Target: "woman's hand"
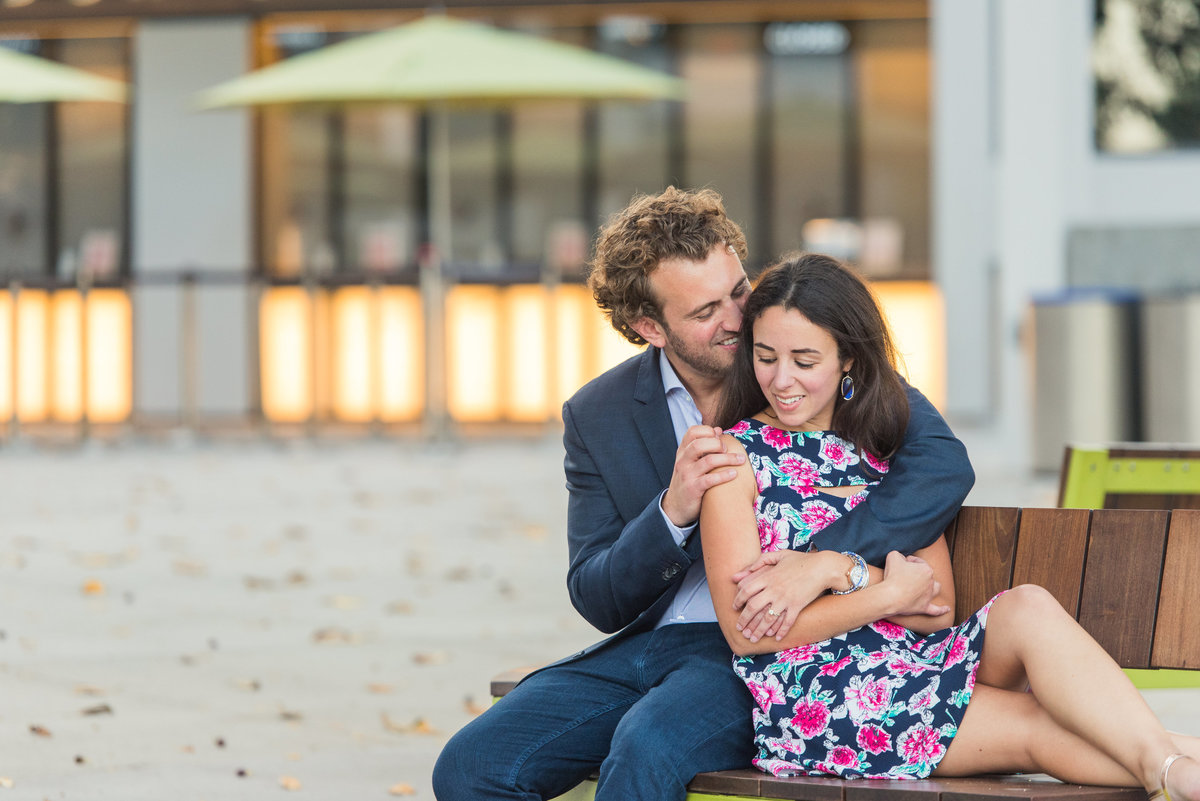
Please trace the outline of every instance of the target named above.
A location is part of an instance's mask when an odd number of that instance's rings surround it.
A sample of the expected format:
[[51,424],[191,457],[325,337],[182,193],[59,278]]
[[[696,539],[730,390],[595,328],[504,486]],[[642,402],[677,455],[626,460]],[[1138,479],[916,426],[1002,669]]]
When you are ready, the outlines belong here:
[[738,586],[733,602],[734,610],[740,612],[735,628],[752,642],[756,642],[765,637],[774,637],[779,641],[787,634],[801,610],[829,588],[828,559],[821,553],[806,553],[788,550],[762,553],[751,565],[733,575],[732,579]]
[[896,550],[887,555],[884,572],[884,584],[892,590],[897,609],[892,616],[921,615],[938,617],[951,611],[948,605],[937,603],[937,598],[941,590],[941,583],[936,580],[933,568],[923,559],[917,556],[906,557]]

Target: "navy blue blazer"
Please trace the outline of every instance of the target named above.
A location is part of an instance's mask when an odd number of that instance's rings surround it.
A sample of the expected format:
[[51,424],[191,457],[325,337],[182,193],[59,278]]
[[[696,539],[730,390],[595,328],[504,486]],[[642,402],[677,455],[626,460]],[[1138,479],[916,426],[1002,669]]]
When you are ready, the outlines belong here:
[[[598,629],[623,636],[653,628],[676,592],[689,566],[701,557],[700,536],[691,536],[683,548],[675,543],[656,501],[670,482],[677,446],[663,388],[658,349],[650,347],[585,385],[563,405],[565,465],[568,492],[569,594],[576,609]],[[933,406],[916,389],[909,387],[910,419],[903,446],[893,460],[887,479],[874,489],[866,502],[815,536],[816,549],[854,550],[876,565],[892,550],[911,553],[934,542],[958,510],[975,480],[965,449]]]

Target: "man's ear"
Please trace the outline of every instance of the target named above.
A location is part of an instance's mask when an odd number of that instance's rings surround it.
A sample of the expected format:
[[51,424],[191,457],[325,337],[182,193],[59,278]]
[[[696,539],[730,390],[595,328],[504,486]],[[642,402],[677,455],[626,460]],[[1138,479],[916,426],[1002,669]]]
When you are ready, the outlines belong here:
[[648,317],[643,316],[632,321],[630,325],[632,329],[651,345],[660,348],[664,346],[666,342],[666,337],[665,330],[660,323]]

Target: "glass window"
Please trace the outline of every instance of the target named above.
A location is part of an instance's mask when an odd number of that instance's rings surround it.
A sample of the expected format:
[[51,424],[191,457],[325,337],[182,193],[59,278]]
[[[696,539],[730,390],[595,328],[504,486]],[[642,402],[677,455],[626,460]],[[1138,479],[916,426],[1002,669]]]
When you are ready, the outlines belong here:
[[46,193],[47,159],[46,146],[49,117],[45,104],[0,104],[0,176],[0,271],[7,276],[39,275],[47,272],[47,200]]
[[448,111],[449,119],[451,233],[452,249],[450,261],[470,265],[469,272],[496,275],[501,273],[506,260],[499,228],[498,163],[498,140],[502,112],[491,110]]
[[930,62],[926,21],[870,21],[853,26],[856,79],[856,105],[859,122],[858,214],[863,236],[858,261],[869,275],[928,278],[930,255]]
[[[511,208],[511,248],[513,261],[522,264],[540,264],[545,257],[559,270],[577,271],[584,255],[578,252],[581,246],[586,251],[591,221],[585,221],[582,196],[584,107],[579,101],[517,105],[511,112],[513,189]],[[577,28],[559,31],[541,30],[532,33],[579,46],[585,45],[585,31]]]
[[850,213],[847,180],[851,127],[851,94],[847,28],[837,23],[803,23],[771,23],[764,32],[764,42],[768,55],[772,157],[769,253],[760,254],[765,258],[803,247],[802,229],[809,220],[846,218]]
[[396,271],[410,264],[420,235],[418,213],[422,206],[417,197],[417,166],[419,130],[417,112],[399,105],[376,107],[348,107],[344,110],[345,138],[345,214],[347,262],[354,270],[379,273]]
[[[667,102],[649,102],[641,103],[609,101],[597,105],[595,112],[598,176],[596,207],[598,219],[591,221],[593,227],[628,204],[635,194],[660,192],[669,182],[681,180],[668,174],[668,137],[672,104]],[[663,72],[674,72],[666,40],[667,27],[658,21],[637,17],[620,17],[607,20],[599,26],[597,50]]]
[[683,25],[680,37],[680,72],[689,85],[684,111],[685,182],[690,187],[712,186],[724,196],[727,213],[740,223],[747,237],[751,263],[761,263],[772,258],[755,216],[758,210],[756,178],[756,146],[761,78],[761,26],[755,24]]
[[260,154],[263,177],[263,262],[271,275],[282,277],[325,274],[333,270],[337,261],[331,206],[334,196],[330,172],[330,152],[335,130],[341,123],[337,112],[321,111],[303,108],[267,107],[262,110],[262,145]]
[[[119,103],[72,102],[57,104],[59,190],[56,261],[60,278],[71,279],[76,269],[82,269],[94,277],[109,277],[127,269],[126,223],[126,124],[127,106]],[[59,60],[73,67],[121,81],[127,81],[127,39],[97,39],[61,40],[57,49]]]
[[[72,279],[81,265],[97,277],[109,277],[127,271],[127,105],[95,102],[63,102],[59,103],[0,104],[0,264],[0,270],[9,275],[44,275]],[[93,73],[120,80],[128,80],[128,39],[122,38],[43,40],[15,40],[6,44],[27,54],[50,58]]]
[[1093,42],[1093,67],[1096,83],[1096,143],[1099,150],[1116,153],[1142,153],[1200,146],[1200,7],[1191,0],[1096,0],[1096,21]]

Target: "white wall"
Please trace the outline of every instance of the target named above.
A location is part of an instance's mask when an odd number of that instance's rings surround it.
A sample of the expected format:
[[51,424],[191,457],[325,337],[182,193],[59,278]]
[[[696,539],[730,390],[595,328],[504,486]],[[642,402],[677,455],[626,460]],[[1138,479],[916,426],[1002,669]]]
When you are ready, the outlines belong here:
[[[1091,55],[1093,0],[933,0],[935,225],[935,275],[946,295],[948,342],[948,412],[953,419],[990,419],[1017,463],[1029,467],[1032,430],[1032,341],[1027,339],[1031,301],[1037,293],[1062,289],[1066,283],[1067,234],[1076,227],[1200,225],[1200,154],[1169,154],[1134,157],[1099,154],[1094,148]],[[987,298],[990,265],[995,264],[995,297]]]
[[[194,106],[196,93],[249,70],[251,23],[241,18],[142,21],[137,28],[134,53],[136,95],[133,121],[133,271],[142,280],[186,268],[227,270],[245,275],[250,269],[253,249],[252,148],[249,110],[200,111]],[[241,415],[252,407],[251,349],[247,347],[252,321],[245,287],[198,287],[193,307],[196,335],[190,342],[181,326],[188,302],[176,284],[153,284],[145,280],[135,289],[135,415],[174,418],[193,412],[202,415]]]

